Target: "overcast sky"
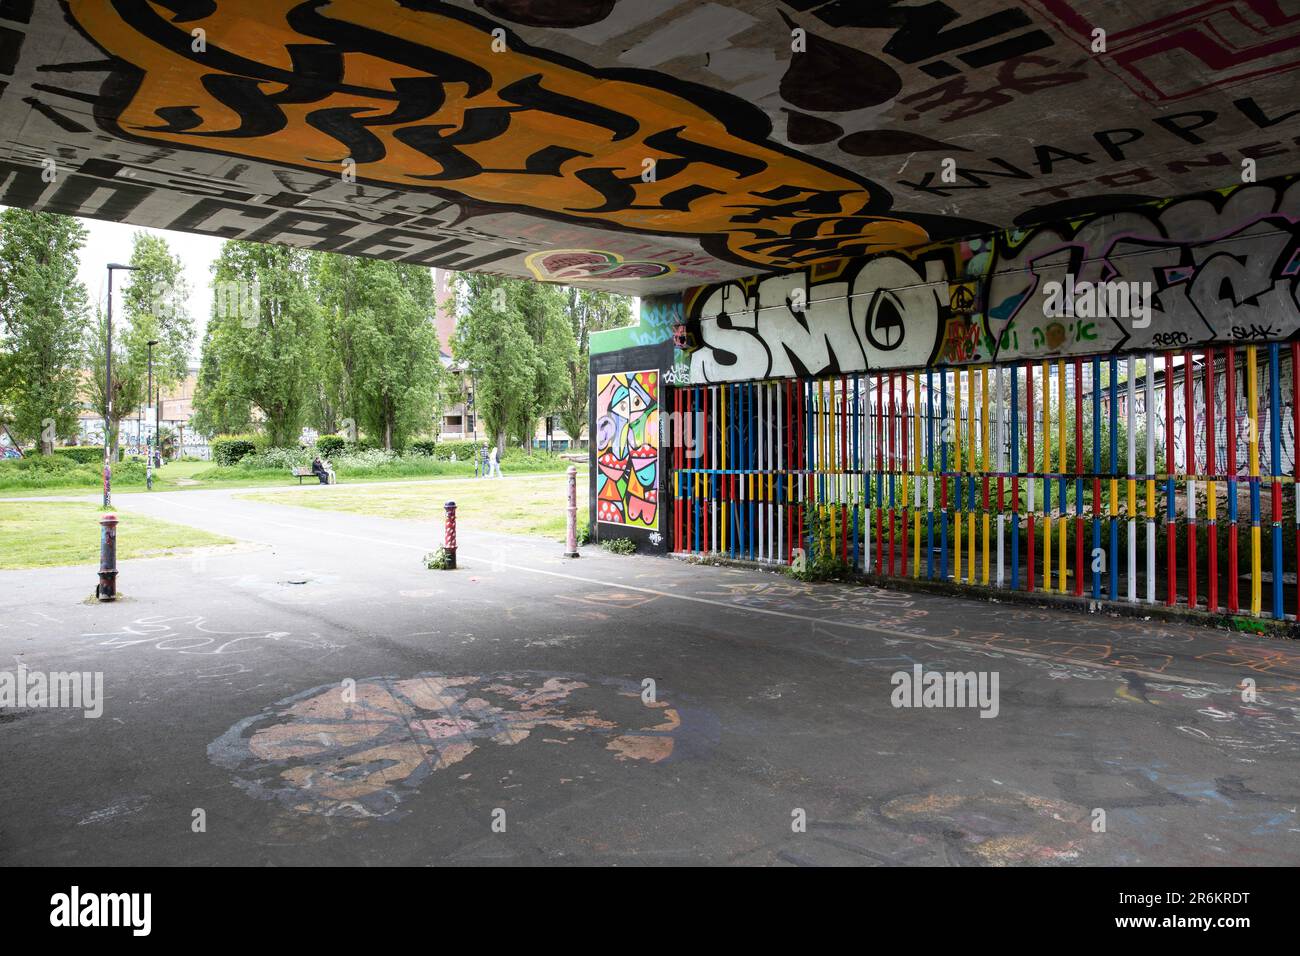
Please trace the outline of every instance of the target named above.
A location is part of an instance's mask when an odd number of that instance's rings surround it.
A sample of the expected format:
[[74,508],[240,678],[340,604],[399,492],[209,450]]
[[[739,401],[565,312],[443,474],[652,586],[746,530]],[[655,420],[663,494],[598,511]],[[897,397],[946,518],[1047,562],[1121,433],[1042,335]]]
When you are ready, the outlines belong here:
[[[218,256],[223,240],[219,238],[88,219],[80,219],[88,233],[87,242],[80,252],[79,277],[85,286],[91,303],[103,304],[107,285],[107,264],[111,262],[128,263],[131,255],[133,233],[140,231],[165,238],[173,254],[181,259],[189,292],[188,309],[195,322],[196,332],[192,349],[193,358],[197,361],[203,331],[211,311],[212,294],[210,265]],[[115,315],[121,306],[120,291],[123,280],[130,274],[118,272],[114,277]]]

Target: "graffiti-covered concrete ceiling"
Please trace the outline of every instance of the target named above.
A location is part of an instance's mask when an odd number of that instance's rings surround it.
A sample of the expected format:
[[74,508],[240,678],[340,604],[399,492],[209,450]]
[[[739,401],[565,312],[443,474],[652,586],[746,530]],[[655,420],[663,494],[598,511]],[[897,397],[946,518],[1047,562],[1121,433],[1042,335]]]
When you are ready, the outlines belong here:
[[1259,178],[1300,169],[1300,112],[1294,101],[1300,53],[1300,6],[1293,0],[951,0],[456,0],[0,0],[0,203],[153,226],[610,288],[642,295],[1089,212],[1240,182],[1243,159],[1255,159]]

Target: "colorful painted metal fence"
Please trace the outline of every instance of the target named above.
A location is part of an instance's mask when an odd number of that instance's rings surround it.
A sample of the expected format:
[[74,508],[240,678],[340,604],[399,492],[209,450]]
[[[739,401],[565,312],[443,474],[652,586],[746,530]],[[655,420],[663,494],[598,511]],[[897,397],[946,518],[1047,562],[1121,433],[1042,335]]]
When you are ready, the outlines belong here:
[[948,368],[680,387],[667,395],[673,549],[777,563],[830,557],[861,573],[1133,602],[1282,618],[1294,615],[1300,595],[1294,576],[1300,558],[1295,437],[1300,428],[1300,343],[1263,345]]

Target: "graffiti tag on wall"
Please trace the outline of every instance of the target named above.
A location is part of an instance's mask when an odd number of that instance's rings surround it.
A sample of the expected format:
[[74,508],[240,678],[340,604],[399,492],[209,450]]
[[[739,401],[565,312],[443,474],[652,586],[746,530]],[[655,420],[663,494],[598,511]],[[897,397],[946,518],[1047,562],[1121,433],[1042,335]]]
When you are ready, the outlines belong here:
[[[826,268],[700,288],[686,295],[688,323],[697,347],[689,354],[692,384],[797,376],[831,375],[864,370],[968,364],[1113,352],[1138,352],[1286,339],[1300,331],[1300,180],[1290,179],[1226,190],[992,237],[879,255],[833,270]],[[1145,315],[1049,315],[1047,289],[1068,279],[1073,284],[1149,283],[1151,308]]]

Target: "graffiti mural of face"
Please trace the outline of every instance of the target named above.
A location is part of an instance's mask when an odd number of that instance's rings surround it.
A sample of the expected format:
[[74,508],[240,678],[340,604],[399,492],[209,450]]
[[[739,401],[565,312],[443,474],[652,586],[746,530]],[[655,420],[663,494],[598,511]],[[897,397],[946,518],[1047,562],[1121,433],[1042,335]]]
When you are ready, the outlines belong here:
[[[358,182],[416,190],[565,220],[668,235],[695,236],[716,256],[764,267],[792,266],[914,244],[928,238],[919,224],[884,215],[890,197],[867,181],[786,150],[767,138],[769,130],[716,114],[667,76],[602,74],[570,59],[533,49],[507,34],[508,52],[493,49],[493,22],[447,5],[417,0],[263,0],[256,4],[223,0],[188,5],[183,16],[155,4],[65,0],[70,17],[115,63],[97,112],[101,127],[116,136],[175,148],[215,152],[333,175],[350,159]],[[660,272],[660,264],[624,263],[619,268]],[[203,30],[207,49],[195,52],[193,30]],[[649,159],[655,176],[642,176]]]
[[657,469],[659,449],[658,371],[646,371],[597,376],[597,516],[600,521],[654,528],[657,520]]

